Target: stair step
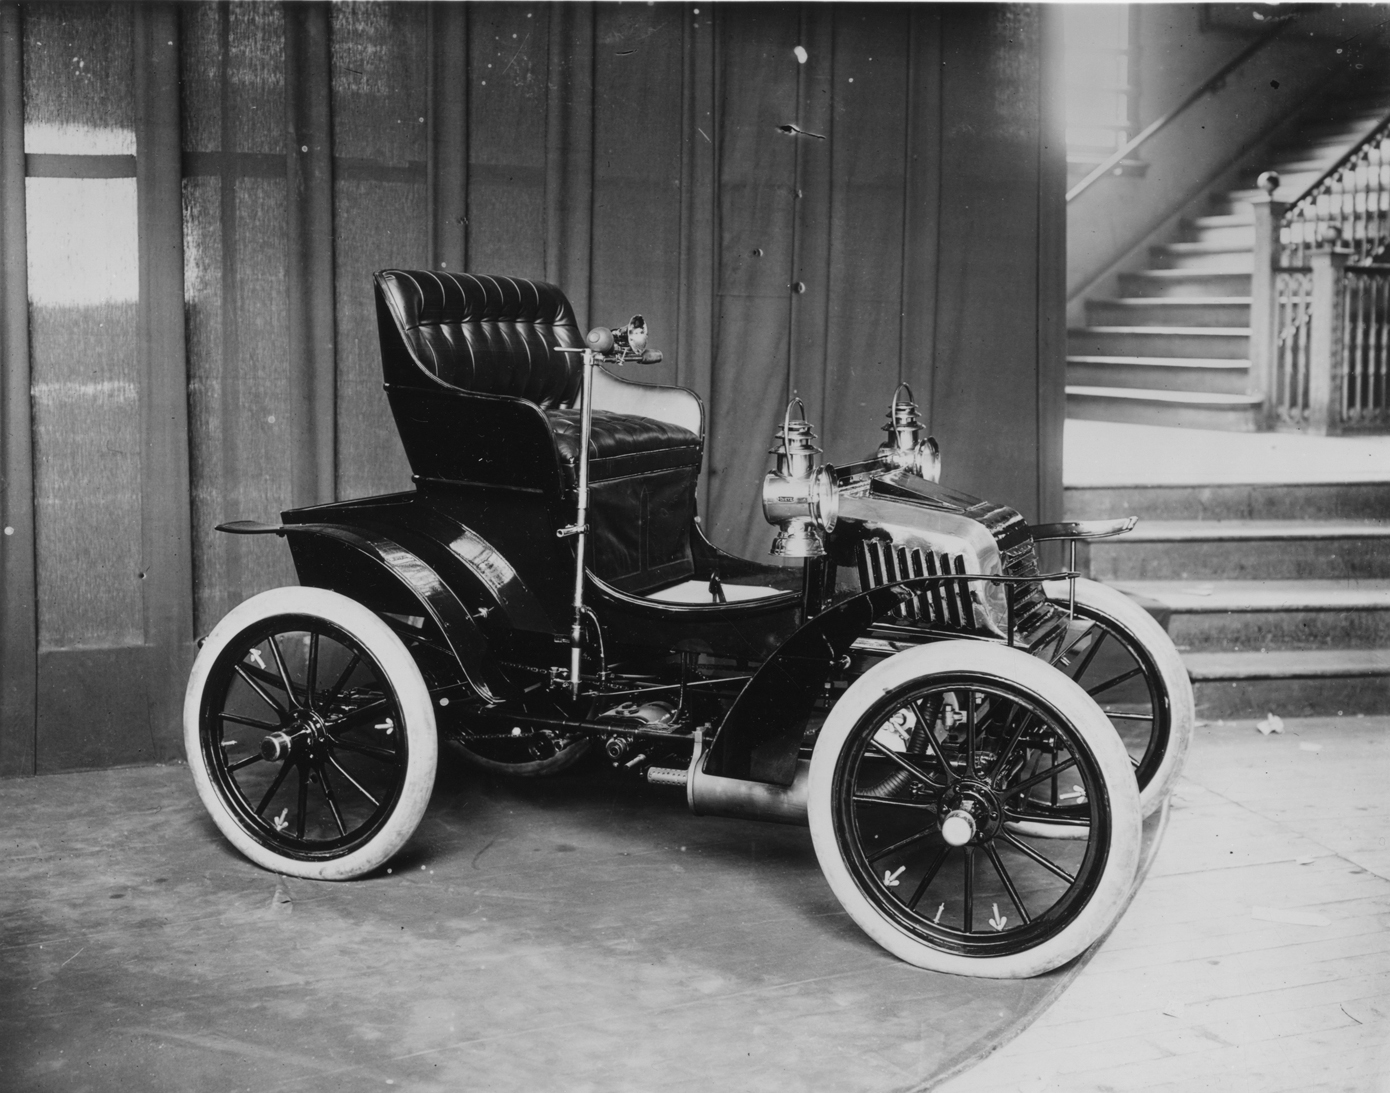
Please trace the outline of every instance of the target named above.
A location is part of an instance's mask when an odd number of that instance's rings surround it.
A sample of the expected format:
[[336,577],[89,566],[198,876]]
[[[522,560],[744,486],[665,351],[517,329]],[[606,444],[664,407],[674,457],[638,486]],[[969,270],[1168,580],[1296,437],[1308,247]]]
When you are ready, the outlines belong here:
[[1092,326],[1069,329],[1067,346],[1070,353],[1084,355],[1099,355],[1247,359],[1249,354],[1249,327],[1151,326]]
[[1127,580],[1113,582],[1122,591],[1155,601],[1170,611],[1169,633],[1180,650],[1236,652],[1261,649],[1390,648],[1390,580],[1373,578],[1354,580]]
[[1166,269],[1198,269],[1227,272],[1251,272],[1253,260],[1251,246],[1235,244],[1192,242],[1177,242],[1150,247],[1150,258],[1153,268]]
[[1183,520],[1143,520],[1126,536],[1094,542],[1089,546],[1089,572],[1099,580],[1145,580],[1264,579],[1268,580],[1390,578],[1390,522],[1290,520],[1243,521]]
[[1260,400],[1232,394],[1191,392],[1171,392],[1163,390],[1069,385],[1066,389],[1066,415],[1070,419],[1244,432],[1256,431]]
[[1185,222],[1180,226],[1184,241],[1173,245],[1198,244],[1235,250],[1252,250],[1254,245],[1254,223],[1223,225],[1200,225],[1194,220]]
[[1390,521],[1390,482],[1333,482],[1329,483],[1302,483],[1150,486],[1066,486],[1064,493],[1064,511],[1068,520],[1102,519],[1132,515],[1141,516],[1140,529],[1149,521],[1208,520]]
[[1158,297],[1135,296],[1112,299],[1087,300],[1086,311],[1089,326],[1154,326],[1170,324],[1178,326],[1249,328],[1250,297],[1182,296]]
[[1151,269],[1120,274],[1120,291],[1127,297],[1211,297],[1226,298],[1238,296],[1249,297],[1251,290],[1251,274],[1247,272],[1228,272],[1182,269]]
[[1384,714],[1390,707],[1390,648],[1371,649],[1185,653],[1183,659],[1192,680],[1198,715],[1205,719],[1250,717],[1272,712],[1284,717],[1336,714]]
[[1209,359],[1153,357],[1096,356],[1079,355],[1067,357],[1066,381],[1073,387],[1120,388],[1202,393],[1245,394],[1249,382],[1249,361],[1239,359]]
[[1190,224],[1195,227],[1202,228],[1237,227],[1253,227],[1253,216],[1248,209],[1244,212],[1203,215],[1191,219]]

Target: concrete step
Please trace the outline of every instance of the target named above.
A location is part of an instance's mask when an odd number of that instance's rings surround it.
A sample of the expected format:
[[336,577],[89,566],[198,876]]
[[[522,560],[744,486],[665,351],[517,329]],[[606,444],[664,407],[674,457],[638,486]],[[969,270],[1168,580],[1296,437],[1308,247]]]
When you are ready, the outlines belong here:
[[1068,353],[1073,355],[1102,356],[1190,357],[1208,359],[1249,359],[1249,327],[1155,326],[1114,326],[1075,327],[1068,331]]
[[1252,253],[1249,245],[1213,244],[1197,242],[1177,242],[1150,247],[1151,268],[1170,269],[1200,269],[1227,272],[1250,272],[1252,268]]
[[1126,536],[1096,542],[1089,545],[1089,571],[1098,580],[1141,580],[1260,579],[1264,580],[1390,578],[1390,522],[1289,520],[1243,521],[1181,520],[1143,520]]
[[1251,274],[1247,272],[1229,272],[1176,269],[1151,269],[1120,274],[1120,290],[1125,297],[1216,297],[1220,298],[1241,297],[1249,298],[1251,291]]
[[1390,580],[1222,580],[1190,581],[1162,580],[1113,582],[1120,590],[1154,601],[1171,612],[1168,632],[1180,650],[1234,652],[1267,649],[1390,648]]
[[1340,714],[1382,714],[1390,710],[1390,647],[1359,650],[1311,650],[1232,653],[1228,652],[1188,653],[1182,657],[1192,680],[1198,715],[1201,719],[1238,718],[1275,713],[1282,717]]
[[1255,431],[1261,401],[1258,397],[1230,394],[1167,391],[1152,389],[1067,385],[1067,418],[1175,427],[1247,432]]
[[1221,359],[1068,355],[1065,381],[1073,387],[1117,387],[1182,392],[1245,394],[1249,381],[1249,361],[1234,359]]
[[1113,299],[1088,300],[1086,307],[1087,324],[1097,326],[1153,326],[1168,325],[1196,327],[1235,327],[1248,328],[1250,320],[1250,298],[1237,296],[1227,297],[1181,296],[1159,297],[1136,296]]
[[1384,482],[1346,482],[1259,484],[1065,487],[1064,508],[1067,520],[1099,519],[1136,515],[1142,520],[1357,521],[1390,521],[1390,481]]

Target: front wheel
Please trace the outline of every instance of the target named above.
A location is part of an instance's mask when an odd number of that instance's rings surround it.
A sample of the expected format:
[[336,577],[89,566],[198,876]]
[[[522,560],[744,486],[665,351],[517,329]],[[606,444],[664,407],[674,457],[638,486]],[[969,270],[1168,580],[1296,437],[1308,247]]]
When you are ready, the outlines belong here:
[[436,725],[426,684],[405,645],[379,616],[349,598],[321,588],[286,587],[261,593],[233,609],[211,632],[195,661],[184,703],[185,746],[199,795],[219,829],[236,848],[253,861],[276,872],[313,879],[340,880],[362,875],[390,859],[414,832],[428,804],[437,764]]
[[[1138,867],[1141,825],[1137,786],[1123,746],[1099,708],[1080,688],[1052,667],[1020,651],[979,642],[950,641],[904,651],[876,665],[853,683],[833,708],[815,744],[808,784],[809,822],[818,859],[836,897],[860,927],[882,946],[910,964],[942,972],[994,978],[1019,978],[1041,974],[1079,955],[1112,925],[1130,894]],[[1080,837],[1042,843],[1014,828],[1044,818],[1033,814],[1034,787],[1060,780],[1074,809],[1063,819]]]

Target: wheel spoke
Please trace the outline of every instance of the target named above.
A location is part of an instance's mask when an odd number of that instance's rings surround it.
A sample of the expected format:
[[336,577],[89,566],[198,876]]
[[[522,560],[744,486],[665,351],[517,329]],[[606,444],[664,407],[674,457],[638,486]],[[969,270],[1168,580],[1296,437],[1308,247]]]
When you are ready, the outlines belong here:
[[933,784],[927,774],[897,753],[884,747],[875,740],[871,738],[868,743],[876,750],[900,766],[912,776],[928,784]]
[[1070,884],[1075,882],[1075,876],[1068,873],[1055,863],[1005,830],[1000,832],[1000,836],[1025,855],[1047,870]]
[[300,774],[297,808],[297,837],[302,840],[305,836],[309,778],[309,770],[306,763],[299,766]]
[[1098,694],[1111,689],[1141,674],[1143,670],[1142,665],[1137,665],[1130,670],[1087,690],[1087,694],[1093,698]]
[[381,698],[328,722],[326,727],[331,731],[335,730],[339,731],[355,727],[361,722],[372,718],[387,710],[396,713],[394,704],[390,699]]
[[1006,722],[1004,731],[1008,732],[1008,727],[1015,717],[1022,713],[1023,718],[999,756],[990,772],[988,777],[992,780],[999,777],[1012,753],[1031,723],[1031,712],[1025,707],[1019,706],[1011,717]]
[[1050,778],[1054,778],[1064,771],[1076,765],[1076,759],[1072,757],[1061,763],[1056,763],[1045,770],[1024,781],[1002,791],[1001,796],[1005,798],[1015,796]]
[[311,711],[315,708],[314,697],[317,685],[317,676],[319,652],[319,633],[315,630],[310,632],[310,639],[308,653],[306,675],[306,704]]
[[371,794],[345,769],[331,756],[329,756],[327,762],[332,764],[359,792],[371,802],[374,807],[379,807],[380,802]]
[[276,777],[264,795],[261,801],[255,810],[256,814],[260,816],[269,804],[284,781],[291,768],[290,760],[286,759]]
[[1062,814],[1043,814],[1006,810],[1006,819],[1010,822],[1031,822],[1062,826],[1081,827],[1092,827],[1090,818],[1081,819],[1075,816],[1070,816]]
[[335,683],[326,694],[323,705],[326,707],[338,697],[354,670],[361,661],[361,652],[354,651],[346,666]]
[[1152,723],[1155,719],[1153,714],[1140,714],[1125,712],[1113,711],[1103,707],[1101,708],[1108,718],[1115,720],[1148,721]]
[[963,899],[964,903],[963,916],[964,932],[969,933],[973,932],[974,864],[973,847],[967,844],[964,848],[964,874]]
[[331,747],[364,755],[392,765],[399,765],[397,753],[389,750],[366,744],[334,738],[330,738],[329,742]]
[[929,827],[878,851],[866,859],[871,864],[875,864],[880,860],[910,845],[914,844],[931,835],[937,828]]
[[1105,639],[1109,635],[1108,631],[1093,624],[1093,628],[1098,634],[1097,639],[1087,652],[1071,677],[1074,681],[1079,682],[1094,659]]
[[254,680],[241,664],[235,664],[234,670],[257,694],[265,702],[280,716],[282,725],[288,718],[288,712],[277,702]]
[[230,764],[227,769],[229,773],[234,772],[256,762],[264,760],[260,753],[256,753]]
[[985,850],[996,872],[1004,886],[1015,908],[1019,914],[1023,925],[1028,925],[1031,921],[1021,898],[1011,878],[1005,869],[994,845],[990,842],[985,844]]
[[975,767],[976,748],[975,735],[976,728],[975,695],[974,690],[966,690],[966,776],[973,778],[976,772]]
[[223,712],[217,715],[220,719],[243,725],[260,729],[269,732],[274,732],[282,726],[262,721],[258,719]]
[[914,911],[948,856],[952,847],[944,843],[919,882],[907,904],[909,910]]
[[300,708],[302,705],[296,696],[275,635],[271,634],[267,639],[267,643],[272,653],[273,658],[288,700],[295,708]]
[[935,805],[917,801],[902,800],[894,798],[863,794],[855,794],[853,798],[855,803],[862,804],[882,805],[935,812]]
[[320,764],[317,769],[318,778],[327,803],[341,836],[346,836],[346,830],[338,804],[324,765]]
[[911,707],[918,718],[925,736],[943,769],[946,787],[949,788],[956,780],[956,776],[952,770],[945,756],[935,735],[932,725],[934,718],[929,718],[921,709],[920,700],[911,702]]

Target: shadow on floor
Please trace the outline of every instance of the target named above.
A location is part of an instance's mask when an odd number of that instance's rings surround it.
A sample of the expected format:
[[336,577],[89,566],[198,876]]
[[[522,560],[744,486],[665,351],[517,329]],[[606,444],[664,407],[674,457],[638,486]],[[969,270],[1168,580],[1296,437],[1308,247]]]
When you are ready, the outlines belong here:
[[914,970],[880,950],[845,916],[821,877],[806,830],[689,815],[680,790],[629,782],[595,764],[551,780],[523,783],[478,772],[442,754],[438,789],[416,836],[388,868],[353,883],[320,883],[277,877],[244,861],[222,840],[200,806],[184,767],[150,767],[0,782],[5,852],[0,871],[0,1069],[14,1090],[458,1090],[880,1090],[921,1088],[1011,1037],[1067,986],[1076,967],[1022,983],[971,980]]

